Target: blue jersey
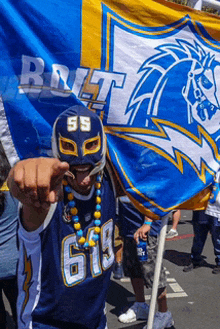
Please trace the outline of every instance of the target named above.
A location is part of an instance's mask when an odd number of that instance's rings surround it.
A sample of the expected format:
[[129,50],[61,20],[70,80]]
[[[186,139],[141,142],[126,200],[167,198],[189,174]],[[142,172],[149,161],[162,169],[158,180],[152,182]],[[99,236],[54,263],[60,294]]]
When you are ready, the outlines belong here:
[[[111,268],[114,261],[113,245],[115,210],[115,197],[108,179],[104,176],[101,189],[102,206],[101,229],[100,238],[96,246],[88,249],[81,249],[77,247],[75,230],[72,225],[64,222],[63,217],[65,213],[65,201],[51,205],[49,212],[42,226],[33,232],[28,232],[20,225],[19,231],[20,253],[20,258],[18,272],[19,291],[18,304],[18,315],[19,329],[36,328],[75,328],[106,329],[106,318],[104,312],[106,296],[111,273]],[[82,229],[85,237],[90,239],[94,231],[93,214],[95,210],[95,192],[93,188],[89,196],[81,196],[73,191]]]

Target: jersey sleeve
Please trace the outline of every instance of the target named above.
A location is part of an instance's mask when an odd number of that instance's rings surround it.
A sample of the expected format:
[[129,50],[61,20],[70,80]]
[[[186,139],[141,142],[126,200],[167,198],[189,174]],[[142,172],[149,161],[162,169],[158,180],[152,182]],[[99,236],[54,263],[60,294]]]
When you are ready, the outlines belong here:
[[19,297],[17,305],[19,328],[32,328],[32,319],[31,315],[33,311],[37,305],[40,297],[41,289],[41,273],[42,259],[41,240],[40,233],[47,227],[51,220],[53,216],[54,212],[56,208],[56,204],[52,204],[43,224],[36,230],[29,232],[25,230],[21,223],[21,217],[19,220],[19,227],[18,231],[19,243],[19,258],[17,274],[19,278],[18,283],[18,289]]

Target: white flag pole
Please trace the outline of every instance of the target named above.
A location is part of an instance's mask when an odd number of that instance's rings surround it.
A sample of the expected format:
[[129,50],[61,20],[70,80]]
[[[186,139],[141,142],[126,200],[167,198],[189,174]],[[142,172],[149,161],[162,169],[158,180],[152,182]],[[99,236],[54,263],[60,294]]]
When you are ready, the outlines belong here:
[[188,0],[187,4],[188,6],[193,8],[197,10],[202,10],[202,6],[204,5],[205,6],[210,7],[217,10],[220,10],[220,4],[218,0]]
[[156,260],[154,276],[152,291],[151,298],[149,314],[147,325],[147,329],[152,329],[153,327],[153,323],[157,299],[158,289],[159,280],[161,269],[163,257],[165,241],[167,226],[168,220],[169,218],[169,214],[163,217],[162,218],[162,225],[159,238],[157,255]]
[[188,0],[187,5],[197,10],[201,10],[202,9],[203,1],[204,0]]

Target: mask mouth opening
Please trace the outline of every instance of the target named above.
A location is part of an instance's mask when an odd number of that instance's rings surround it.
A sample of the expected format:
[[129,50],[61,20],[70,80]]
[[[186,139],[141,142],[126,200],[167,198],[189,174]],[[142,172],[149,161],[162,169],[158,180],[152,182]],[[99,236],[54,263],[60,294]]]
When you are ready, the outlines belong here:
[[86,176],[84,175],[90,176],[91,171],[93,170],[93,166],[89,164],[86,164],[84,165],[71,166],[70,168],[71,169],[66,172],[66,176],[68,176],[74,179],[78,176],[82,176],[82,175]]
[[[93,168],[94,167],[90,164],[86,164],[88,165],[83,165],[71,166],[69,171],[66,173],[67,179],[68,180],[70,185],[77,191],[80,193],[86,190],[88,190],[88,188],[91,188],[95,181],[95,176],[90,174]],[[81,192],[76,189],[81,189]]]

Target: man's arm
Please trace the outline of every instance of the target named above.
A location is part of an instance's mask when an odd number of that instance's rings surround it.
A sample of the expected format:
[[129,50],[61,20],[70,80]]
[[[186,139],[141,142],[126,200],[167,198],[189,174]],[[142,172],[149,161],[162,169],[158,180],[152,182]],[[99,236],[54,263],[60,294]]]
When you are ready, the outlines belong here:
[[33,159],[29,159],[18,162],[10,171],[8,179],[8,185],[13,196],[17,198],[23,205],[22,214],[22,224],[27,231],[32,231],[37,229],[43,222],[49,210],[51,203],[54,203],[60,199],[62,195],[62,180],[65,173],[69,168],[68,163],[59,161],[58,159],[50,158],[35,158]]
[[143,225],[135,232],[134,237],[135,240],[138,245],[139,241],[139,238],[145,241],[147,240],[147,235],[150,230],[153,220],[150,218],[146,216],[145,217],[145,221]]

